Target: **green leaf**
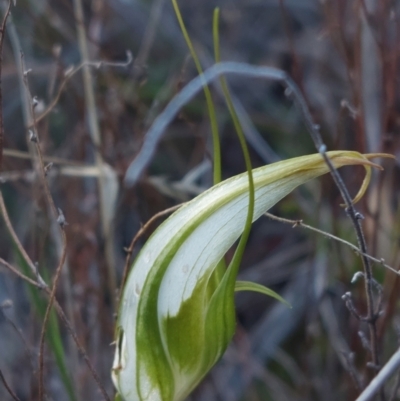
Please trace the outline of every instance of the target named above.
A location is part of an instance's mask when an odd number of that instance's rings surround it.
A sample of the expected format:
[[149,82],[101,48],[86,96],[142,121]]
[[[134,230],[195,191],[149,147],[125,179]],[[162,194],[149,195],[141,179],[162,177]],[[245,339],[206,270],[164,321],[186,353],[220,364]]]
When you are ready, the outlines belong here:
[[292,308],[291,304],[287,302],[287,301],[274,291],[260,284],[252,282],[244,281],[236,281],[235,287],[235,291],[237,292],[242,291],[249,291],[256,292],[272,297],[281,302],[290,308]]

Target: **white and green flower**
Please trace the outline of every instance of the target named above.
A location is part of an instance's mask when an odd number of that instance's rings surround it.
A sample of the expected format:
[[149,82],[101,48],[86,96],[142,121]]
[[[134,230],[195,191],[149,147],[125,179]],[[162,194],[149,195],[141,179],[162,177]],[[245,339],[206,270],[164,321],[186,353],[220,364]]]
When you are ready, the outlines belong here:
[[[252,283],[236,283],[237,266],[232,265],[221,271],[220,263],[227,251],[241,235],[245,226],[249,200],[249,183],[248,174],[244,173],[216,185],[180,208],[158,228],[147,242],[136,259],[127,281],[121,301],[117,325],[116,349],[112,373],[112,378],[121,399],[125,401],[182,401],[187,396],[223,354],[235,331],[234,289],[258,290],[278,298],[272,291]],[[298,186],[327,172],[328,168],[319,153],[283,161],[253,170],[255,199],[253,221],[259,217]],[[336,168],[348,165],[364,165],[367,170],[367,176],[360,191],[361,196],[368,183],[371,163],[368,159],[374,156],[345,151],[327,152],[327,154]]]

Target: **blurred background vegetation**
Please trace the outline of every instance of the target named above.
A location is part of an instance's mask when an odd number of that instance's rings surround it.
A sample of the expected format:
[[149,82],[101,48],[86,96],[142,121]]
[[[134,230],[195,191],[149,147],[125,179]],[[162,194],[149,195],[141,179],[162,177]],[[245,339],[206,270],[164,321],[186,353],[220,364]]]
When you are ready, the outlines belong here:
[[[23,245],[45,280],[51,282],[63,248],[56,221],[46,202],[27,128],[31,123],[22,76],[20,51],[24,54],[31,93],[39,99],[35,109],[41,148],[47,163],[54,163],[47,177],[56,206],[62,210],[67,221],[67,258],[56,295],[109,395],[114,394],[110,377],[116,297],[123,271],[126,248],[143,223],[162,210],[192,198],[212,184],[210,125],[202,93],[185,107],[166,132],[147,171],[133,188],[125,188],[123,178],[127,167],[139,151],[147,129],[171,98],[197,74],[169,0],[82,0],[84,19],[76,18],[78,0],[19,0],[12,8],[3,49],[2,80],[5,133],[1,188],[11,221]],[[388,152],[397,156],[397,161],[383,160],[384,172],[374,173],[372,184],[357,209],[365,216],[364,229],[370,254],[399,270],[400,211],[399,198],[400,111],[399,106],[400,2],[395,0],[181,0],[181,13],[204,68],[213,65],[212,14],[215,7],[221,8],[220,33],[222,60],[277,67],[288,72],[303,92],[328,149],[349,149],[365,152]],[[256,281],[273,288],[293,304],[293,310],[260,295],[245,293],[237,296],[238,323],[236,336],[223,358],[189,399],[194,400],[352,400],[370,379],[367,327],[348,312],[341,295],[350,290],[361,314],[366,310],[363,280],[351,284],[352,276],[362,268],[360,259],[350,248],[317,234],[264,218],[254,224],[240,275],[242,279]],[[38,400],[39,339],[48,297],[0,265],[0,370],[20,400]],[[297,108],[278,82],[233,78],[228,82],[249,123],[245,128],[254,167],[315,151]],[[49,400],[100,400],[98,387],[61,320],[54,313],[48,325],[44,357],[45,391]],[[273,214],[303,221],[355,243],[355,236],[332,179],[328,176],[300,188],[274,208]],[[400,335],[399,277],[377,264],[373,275],[383,287],[382,315],[377,324],[381,359],[384,363],[398,347]],[[245,171],[241,150],[218,85],[212,86],[221,137],[223,178]],[[2,221],[0,225],[0,257],[27,274],[27,267]],[[344,180],[354,195],[364,177],[362,168],[343,169]],[[77,67],[84,58],[105,63],[90,68],[93,85],[88,87],[81,69],[68,79],[72,66]],[[395,378],[386,386],[387,399],[400,399]],[[84,26],[89,49],[86,57],[79,42],[78,28]],[[138,241],[136,253],[161,219]],[[0,385],[0,399],[11,399],[4,386]],[[59,100],[44,118],[39,117],[55,99]],[[127,50],[133,54],[133,62],[126,66]],[[90,89],[95,95],[93,108],[88,99]],[[7,4],[1,0],[3,15]]]

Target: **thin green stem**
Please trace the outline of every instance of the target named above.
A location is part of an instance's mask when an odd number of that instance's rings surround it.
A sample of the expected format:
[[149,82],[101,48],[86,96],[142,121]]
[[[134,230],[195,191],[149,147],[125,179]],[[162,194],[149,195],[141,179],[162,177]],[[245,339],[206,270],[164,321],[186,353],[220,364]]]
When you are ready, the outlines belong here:
[[[213,161],[214,165],[213,172],[213,179],[214,185],[221,181],[221,156],[219,134],[215,108],[210,90],[206,82],[204,82],[203,88],[206,100],[210,120],[213,144]],[[203,70],[200,62],[193,45],[186,28],[176,0],[172,0],[173,6],[182,32],[199,75],[203,75]]]
[[[236,271],[238,270],[250,232],[253,218],[255,198],[255,193],[254,184],[251,161],[243,130],[233,104],[229,89],[225,77],[221,75],[220,82],[228,109],[230,113],[242,150],[248,176],[249,184],[249,203],[245,226],[244,230],[233,258],[231,264]],[[219,8],[214,9],[213,22],[213,32],[214,50],[216,63],[220,63],[219,30]]]

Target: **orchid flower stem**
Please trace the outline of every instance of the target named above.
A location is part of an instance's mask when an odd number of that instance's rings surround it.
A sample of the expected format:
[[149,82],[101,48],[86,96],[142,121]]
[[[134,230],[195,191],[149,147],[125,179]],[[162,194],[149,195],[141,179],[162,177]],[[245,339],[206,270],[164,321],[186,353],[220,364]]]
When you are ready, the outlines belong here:
[[[254,184],[251,161],[249,152],[244,133],[235,109],[225,77],[221,74],[220,78],[220,82],[228,109],[234,124],[235,129],[240,143],[247,171],[249,183],[249,203],[247,216],[244,230],[232,260],[231,264],[236,267],[234,269],[237,271],[241,262],[247,241],[250,234],[254,210],[255,194]],[[221,59],[220,55],[219,36],[219,8],[214,9],[213,22],[213,36],[215,59],[216,63],[220,63]]]
[[[202,85],[206,101],[210,120],[213,144],[213,179],[214,185],[221,181],[221,157],[220,144],[217,119],[214,104],[212,98],[211,92],[206,81],[204,81]],[[182,32],[196,67],[199,76],[202,77],[203,71],[199,58],[197,55],[189,35],[186,28],[178,5],[177,0],[171,0]]]

